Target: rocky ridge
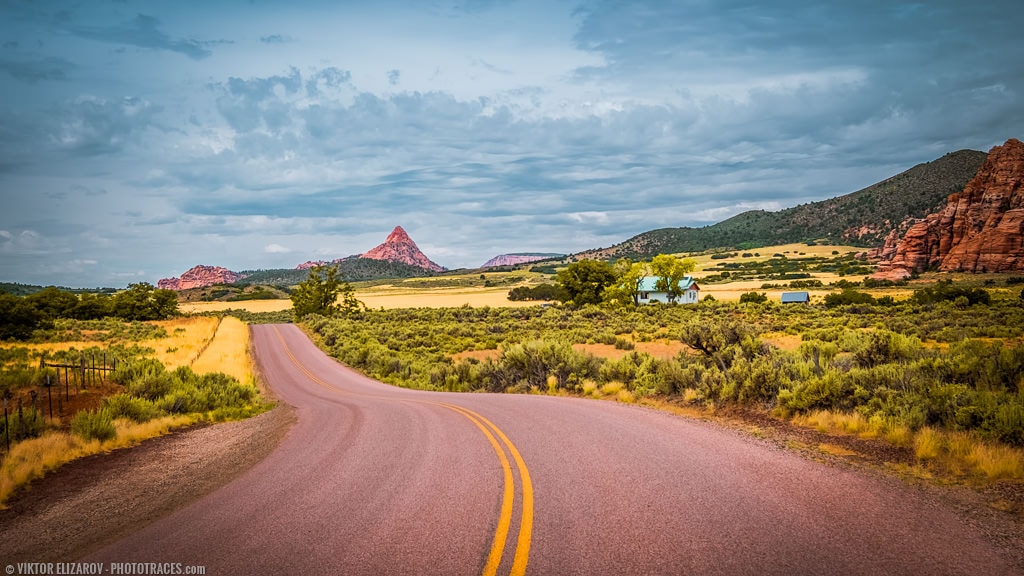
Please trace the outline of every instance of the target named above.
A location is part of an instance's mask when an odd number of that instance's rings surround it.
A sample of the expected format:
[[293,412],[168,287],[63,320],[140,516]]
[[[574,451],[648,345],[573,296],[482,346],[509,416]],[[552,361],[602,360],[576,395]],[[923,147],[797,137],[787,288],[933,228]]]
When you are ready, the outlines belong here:
[[179,291],[219,284],[231,284],[246,277],[246,276],[221,267],[198,265],[183,273],[180,277],[160,279],[157,284],[157,288]]
[[403,263],[439,273],[445,269],[432,261],[420,251],[415,243],[401,226],[396,226],[383,243],[359,256],[363,258]]
[[1024,270],[1024,142],[1011,138],[1005,144],[992,148],[982,166],[961,192],[950,194],[943,209],[920,219],[910,221],[902,238],[898,230],[891,232],[877,256],[881,259],[875,277],[897,280],[928,269],[969,272],[1003,272]]
[[512,254],[504,254],[493,257],[482,265],[481,268],[485,268],[501,266],[511,266],[554,258],[559,258],[565,255],[560,254],[546,254],[514,253]]

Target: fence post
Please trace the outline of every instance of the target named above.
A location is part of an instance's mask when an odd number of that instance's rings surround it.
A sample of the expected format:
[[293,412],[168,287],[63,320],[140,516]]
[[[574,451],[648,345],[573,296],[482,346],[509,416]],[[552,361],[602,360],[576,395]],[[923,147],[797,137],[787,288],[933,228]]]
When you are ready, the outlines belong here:
[[37,391],[31,388],[30,394],[32,401],[32,425],[34,426],[38,417],[37,399],[39,395]]
[[52,393],[52,385],[49,373],[47,371],[46,378],[46,383],[45,385],[47,390],[49,413],[51,421],[53,418]]

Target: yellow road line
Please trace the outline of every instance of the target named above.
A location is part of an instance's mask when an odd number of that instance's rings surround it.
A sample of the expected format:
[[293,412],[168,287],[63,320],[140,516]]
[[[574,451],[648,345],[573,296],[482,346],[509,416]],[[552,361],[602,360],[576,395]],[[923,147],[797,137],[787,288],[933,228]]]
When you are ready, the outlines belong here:
[[[510,529],[514,503],[514,478],[508,458],[501,444],[507,448],[517,466],[522,484],[523,500],[521,518],[513,562],[510,572],[510,576],[524,576],[529,558],[529,552],[531,547],[534,500],[533,487],[528,469],[519,451],[503,431],[483,416],[467,408],[452,404],[439,402],[411,400],[402,400],[407,401],[428,403],[443,407],[460,414],[477,426],[489,441],[503,468],[504,485],[501,509],[493,543],[482,576],[493,576],[497,573]],[[290,349],[277,327],[273,328],[288,358],[302,373],[319,386],[339,393],[346,394],[343,390],[318,377],[298,361]],[[500,437],[501,443],[494,436]]]
[[298,369],[311,380],[318,385],[326,389],[335,391],[344,394],[344,391],[318,377],[298,361],[290,349],[277,327],[275,325],[274,330],[286,354],[294,366]]
[[504,550],[512,518],[514,499],[514,480],[511,467],[508,459],[500,444],[485,424],[481,422],[482,418],[470,411],[457,406],[443,403],[436,404],[454,411],[465,417],[478,427],[490,442],[502,465],[504,477],[504,490],[499,520],[491,550],[483,571],[483,576],[494,576],[497,572]]

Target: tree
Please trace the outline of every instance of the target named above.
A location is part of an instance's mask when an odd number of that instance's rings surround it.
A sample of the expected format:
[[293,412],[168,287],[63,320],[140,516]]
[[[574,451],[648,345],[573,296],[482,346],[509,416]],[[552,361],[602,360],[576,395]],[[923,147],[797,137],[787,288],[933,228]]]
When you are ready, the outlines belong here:
[[59,318],[66,318],[70,316],[70,312],[75,308],[79,301],[78,297],[74,294],[65,290],[61,290],[53,286],[49,286],[38,292],[24,297],[27,302],[32,303],[44,320],[49,321]]
[[601,302],[604,290],[615,282],[616,276],[612,267],[608,262],[593,260],[580,260],[557,272],[557,281],[567,291],[569,298],[566,303],[577,306],[588,304],[597,304]]
[[339,279],[338,265],[310,267],[307,279],[301,282],[292,293],[293,313],[296,320],[300,320],[311,313],[326,316],[333,316],[343,312],[347,314],[357,311],[362,307],[362,303],[354,297],[354,290],[350,284]]
[[114,316],[127,320],[138,320],[142,321],[166,319],[178,313],[177,293],[172,290],[156,289],[150,284],[146,283],[129,284],[126,290],[117,293],[111,298],[110,307],[111,312]]
[[639,305],[639,288],[643,278],[648,272],[648,266],[642,262],[632,262],[626,258],[617,260],[613,268],[616,278],[614,284],[606,288],[603,294],[604,301],[613,305],[623,306],[630,302],[635,305]]
[[766,293],[751,292],[742,293],[739,299],[740,303],[751,303],[758,304],[767,302],[768,300]]
[[650,266],[652,273],[659,278],[654,285],[656,289],[667,294],[669,302],[674,302],[683,292],[680,286],[680,282],[687,275],[694,270],[696,263],[691,259],[679,259],[674,256],[666,254],[659,254],[652,259]]

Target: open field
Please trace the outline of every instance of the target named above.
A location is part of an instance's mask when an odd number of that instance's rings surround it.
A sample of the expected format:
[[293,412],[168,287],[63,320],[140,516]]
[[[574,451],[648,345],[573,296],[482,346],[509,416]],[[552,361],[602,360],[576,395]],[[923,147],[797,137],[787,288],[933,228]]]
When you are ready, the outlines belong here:
[[202,374],[214,372],[221,372],[234,377],[241,382],[249,382],[254,380],[252,361],[249,351],[249,326],[235,317],[225,316],[220,323],[212,340],[202,353],[193,361],[191,367],[197,373]]
[[837,255],[832,252],[837,252],[841,255],[867,251],[867,248],[837,245],[820,245],[810,246],[800,243],[779,245],[747,250],[731,250],[739,254],[748,253],[755,255],[745,258],[739,257],[721,260],[713,259],[711,254],[694,255],[689,253],[681,253],[676,256],[692,258],[697,264],[696,272],[722,262],[735,261],[744,261],[755,262],[769,260],[776,254],[781,254],[789,258],[798,258],[815,257],[830,258]]
[[419,307],[436,308],[458,307],[466,305],[473,307],[514,307],[537,306],[539,302],[515,302],[508,300],[508,287],[493,288],[489,287],[446,289],[423,289],[387,286],[379,286],[370,290],[356,291],[356,297],[368,307],[375,309],[415,308]]
[[212,301],[208,302],[185,302],[179,303],[179,310],[184,314],[218,312],[230,309],[239,309],[251,312],[274,312],[291,309],[292,305],[291,300],[287,299],[280,299],[278,300],[258,300],[231,302]]
[[[124,386],[108,381],[92,384],[88,390],[82,389],[64,405],[64,414],[39,420],[45,422],[37,435],[12,444],[0,465],[0,508],[6,498],[21,486],[74,459],[137,444],[142,440],[165,434],[172,430],[210,418],[221,419],[247,415],[262,408],[251,403],[239,405],[237,392],[229,391],[233,385],[222,376],[214,379],[209,393],[235,394],[229,402],[234,402],[229,411],[215,412],[219,407],[215,403],[188,413],[166,413],[156,408],[158,398],[145,399],[136,397],[136,401],[149,401],[149,419],[110,415],[108,403],[115,396],[125,398],[135,384]],[[187,366],[197,375],[221,373],[237,379],[241,386],[252,386],[255,382],[249,350],[249,327],[235,317],[187,317],[146,323],[164,329],[166,337],[131,341],[117,340],[85,340],[39,344],[1,343],[0,348],[28,348],[30,365],[36,365],[39,354],[72,349],[107,348],[114,344],[130,344],[154,351],[144,356],[157,360],[168,370]],[[97,414],[106,413],[107,426],[112,426],[110,436],[94,437],[74,431],[87,410]],[[5,384],[19,399],[37,388],[13,379],[5,379]],[[96,336],[95,331],[84,331],[85,336]],[[256,404],[262,401],[252,388]],[[193,376],[197,383],[202,376]]]

